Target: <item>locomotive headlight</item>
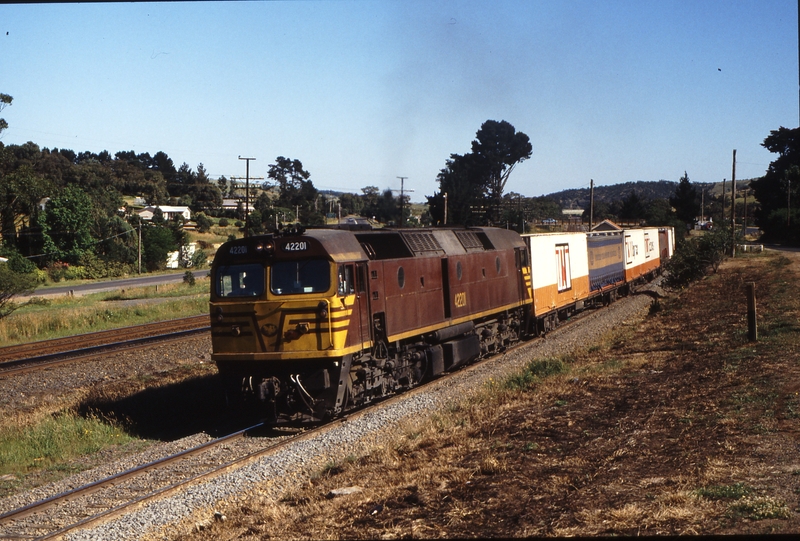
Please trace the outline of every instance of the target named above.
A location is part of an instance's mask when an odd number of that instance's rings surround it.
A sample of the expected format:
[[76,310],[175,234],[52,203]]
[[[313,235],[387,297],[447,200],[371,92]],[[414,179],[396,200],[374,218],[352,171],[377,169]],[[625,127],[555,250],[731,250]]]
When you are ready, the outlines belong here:
[[257,253],[264,253],[270,256],[274,251],[274,243],[270,241],[260,242],[255,245],[255,249]]
[[323,301],[321,301],[318,305],[317,309],[318,317],[321,319],[326,319],[328,315],[328,310],[327,303]]
[[223,319],[223,312],[221,307],[217,307],[216,310],[216,316],[217,320],[221,322]]

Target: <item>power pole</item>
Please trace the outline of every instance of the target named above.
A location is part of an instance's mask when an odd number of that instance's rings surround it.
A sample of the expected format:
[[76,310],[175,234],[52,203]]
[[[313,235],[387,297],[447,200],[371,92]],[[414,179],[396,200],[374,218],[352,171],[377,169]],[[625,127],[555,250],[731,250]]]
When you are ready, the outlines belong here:
[[[415,190],[406,190],[403,185],[408,177],[396,177],[400,179],[400,227],[402,228],[405,224],[405,215],[404,211],[406,199],[405,196],[405,192],[412,192]],[[391,191],[395,192],[398,190],[393,190]]]
[[589,226],[590,231],[592,230],[593,226],[593,217],[594,195],[594,183],[593,179],[590,179],[590,228]]
[[249,162],[257,158],[244,158],[239,155],[238,159],[246,161],[246,190],[245,197],[246,201],[245,212],[245,237],[249,237]]
[[142,232],[142,227],[141,220],[138,225],[138,274],[141,274],[141,253],[142,237],[141,230]]
[[447,192],[444,192],[443,196],[444,202],[444,214],[443,225],[446,225],[447,223],[448,200],[448,196]]
[[731,226],[732,234],[731,257],[735,257],[735,240],[736,236],[735,231],[735,210],[736,188],[735,172],[736,158],[736,149],[733,150],[732,169],[732,178],[731,187],[732,193],[731,200],[732,198],[731,207]]
[[720,224],[724,226],[725,220],[725,203],[726,183],[726,179],[723,179],[722,188],[722,216]]

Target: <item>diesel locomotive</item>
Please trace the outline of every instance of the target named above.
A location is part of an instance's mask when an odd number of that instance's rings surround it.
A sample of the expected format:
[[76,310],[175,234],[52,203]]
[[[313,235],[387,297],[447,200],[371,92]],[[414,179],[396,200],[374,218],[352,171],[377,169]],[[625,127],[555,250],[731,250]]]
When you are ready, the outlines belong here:
[[218,250],[212,266],[210,309],[213,353],[229,399],[253,404],[270,424],[303,424],[328,420],[356,407],[409,388],[422,381],[549,330],[584,307],[607,304],[639,282],[653,278],[675,249],[672,228],[658,228],[521,235],[509,230],[488,227],[458,228],[353,230],[332,228],[304,230],[300,228],[227,242]]

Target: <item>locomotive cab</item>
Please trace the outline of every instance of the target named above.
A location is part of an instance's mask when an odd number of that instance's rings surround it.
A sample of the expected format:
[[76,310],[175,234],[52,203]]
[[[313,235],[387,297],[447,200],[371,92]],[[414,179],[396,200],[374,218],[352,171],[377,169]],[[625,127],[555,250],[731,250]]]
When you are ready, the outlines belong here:
[[361,323],[368,321],[363,267],[365,256],[351,235],[333,230],[316,230],[310,234],[270,235],[245,238],[226,243],[218,251],[211,270],[211,297],[212,359],[216,362],[230,398],[265,405],[267,419],[273,422],[323,420],[339,412],[345,404],[350,355],[370,345],[369,326]]

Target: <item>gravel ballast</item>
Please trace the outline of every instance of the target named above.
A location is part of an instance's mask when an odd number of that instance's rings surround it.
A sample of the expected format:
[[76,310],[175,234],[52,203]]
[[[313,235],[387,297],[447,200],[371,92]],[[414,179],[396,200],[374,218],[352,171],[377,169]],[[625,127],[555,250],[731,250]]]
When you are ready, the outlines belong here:
[[[461,371],[399,401],[386,404],[363,415],[332,424],[323,434],[291,443],[277,453],[257,460],[206,482],[200,483],[169,497],[143,505],[139,509],[101,525],[71,534],[64,539],[73,540],[152,539],[169,539],[213,521],[215,511],[255,495],[277,499],[298,487],[326,465],[353,455],[362,455],[396,435],[398,425],[430,415],[449,402],[463,399],[478,391],[489,378],[497,379],[519,370],[533,359],[563,355],[589,346],[620,325],[634,324],[644,317],[651,302],[650,296],[634,295],[603,309],[589,313],[577,321],[523,347],[499,356],[490,361]],[[87,481],[71,478],[64,482],[73,486]],[[130,467],[136,457],[129,457],[124,467]],[[41,494],[59,487],[42,487]],[[86,472],[79,477],[91,477],[92,472]],[[104,470],[119,468],[105,465]]]

